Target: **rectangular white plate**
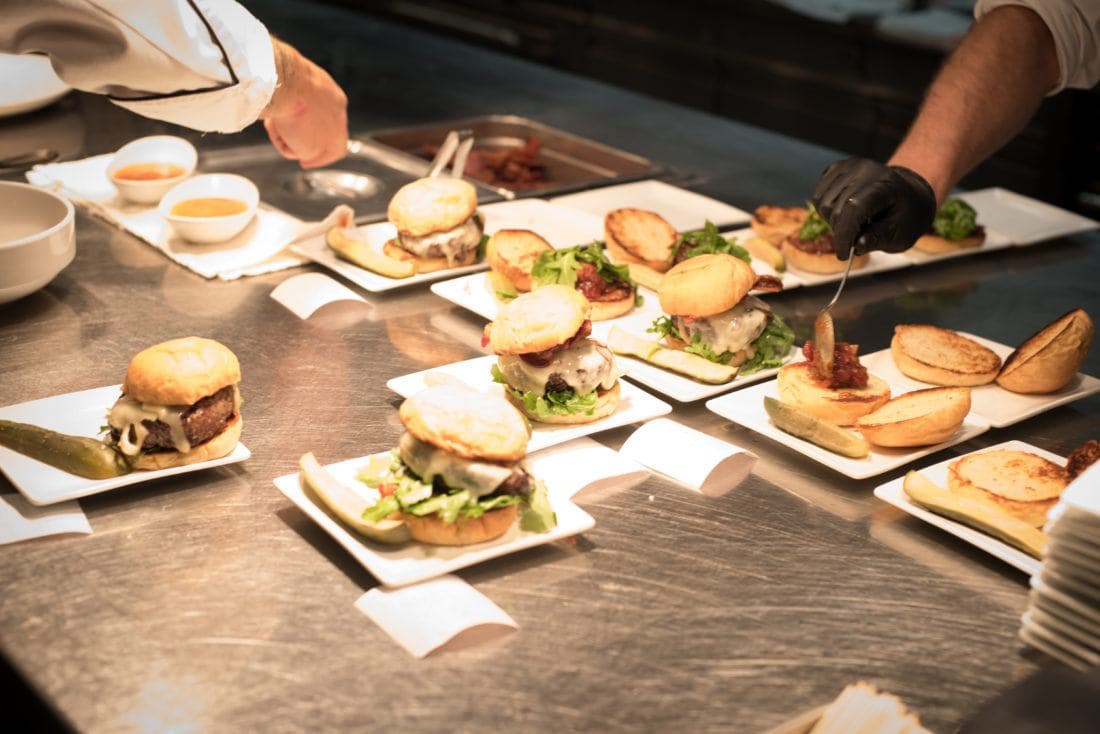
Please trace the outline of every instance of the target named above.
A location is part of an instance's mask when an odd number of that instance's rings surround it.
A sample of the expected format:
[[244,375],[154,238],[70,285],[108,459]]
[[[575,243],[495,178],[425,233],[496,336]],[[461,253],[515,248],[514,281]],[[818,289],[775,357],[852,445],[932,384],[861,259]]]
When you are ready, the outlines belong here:
[[[988,420],[993,427],[999,428],[1009,426],[1051,409],[1074,401],[1100,391],[1100,379],[1080,373],[1065,387],[1056,393],[1045,395],[1032,395],[1016,393],[1005,389],[994,383],[971,388],[972,412]],[[932,385],[907,377],[897,369],[889,348],[860,357],[861,361],[869,371],[879,376],[890,384],[906,391],[931,387]],[[1013,352],[1014,348],[964,332],[957,332],[962,336],[971,339],[993,351],[1003,360]]]
[[[31,503],[38,505],[46,505],[87,496],[129,485],[165,477],[243,461],[250,457],[250,451],[239,442],[231,453],[218,459],[155,471],[140,470],[118,477],[100,480],[86,479],[61,470],[0,446],[0,470]],[[117,385],[64,394],[0,408],[0,418],[34,425],[72,435],[97,437],[109,411],[119,397],[121,386]]]
[[[848,458],[782,431],[772,423],[765,410],[763,399],[768,396],[778,399],[777,382],[772,380],[708,401],[706,407],[721,416],[764,435],[836,471],[855,479],[865,479],[905,466],[922,457],[970,439],[988,430],[990,423],[971,411],[955,434],[946,441],[930,446],[907,449],[892,449],[872,446],[868,457],[860,459]],[[892,395],[895,397],[905,392],[891,384]]]
[[584,211],[598,218],[601,223],[608,212],[620,208],[637,208],[657,212],[678,231],[700,229],[708,219],[721,228],[750,222],[751,214],[721,201],[656,180],[646,180],[599,188],[549,199],[552,203]]
[[[910,266],[914,263],[907,257],[901,254],[878,251],[872,251],[865,267],[851,270],[848,278],[856,278],[883,272],[905,268]],[[842,278],[843,272],[828,274],[816,274],[794,268],[791,268],[792,274],[796,276],[804,286],[812,286],[837,282]]]
[[1017,245],[1029,245],[1056,238],[1100,228],[1100,223],[1086,217],[999,187],[994,187],[958,194],[976,210],[979,222],[988,223]]
[[[531,452],[580,437],[662,416],[671,412],[671,406],[630,384],[620,380],[620,401],[617,410],[610,415],[590,423],[573,425],[549,424],[532,421],[532,433],[527,450]],[[393,378],[386,383],[387,387],[403,397],[407,397],[429,386],[429,375],[436,373],[452,377],[479,391],[490,391],[503,395],[503,385],[493,382],[490,371],[497,358],[493,356],[486,356]]]
[[917,265],[938,261],[992,252],[1014,246],[1013,241],[1002,233],[990,227],[985,226],[986,237],[981,246],[939,254],[934,254],[920,251],[914,248],[910,248],[901,254]]
[[[964,524],[924,509],[911,501],[902,488],[904,477],[900,477],[873,490],[876,497],[957,537],[1031,575],[1037,574],[1041,566],[1041,561],[997,539]],[[971,453],[978,453],[994,450],[1006,450],[1025,451],[1041,456],[1061,465],[1065,462],[1064,458],[1021,441],[1009,441]],[[947,487],[949,465],[962,457],[954,457],[923,469],[919,472],[939,486]]]
[[[310,494],[303,490],[297,472],[276,478],[274,482],[278,489],[314,521],[385,586],[398,587],[426,580],[503,555],[551,542],[586,531],[596,525],[593,518],[548,484],[550,502],[557,518],[557,526],[544,534],[521,531],[518,522],[499,538],[474,545],[456,547],[434,546],[413,542],[397,546],[387,546],[367,540],[351,531]],[[365,456],[329,465],[325,467],[339,480],[351,484],[357,482],[356,473],[371,457]]]

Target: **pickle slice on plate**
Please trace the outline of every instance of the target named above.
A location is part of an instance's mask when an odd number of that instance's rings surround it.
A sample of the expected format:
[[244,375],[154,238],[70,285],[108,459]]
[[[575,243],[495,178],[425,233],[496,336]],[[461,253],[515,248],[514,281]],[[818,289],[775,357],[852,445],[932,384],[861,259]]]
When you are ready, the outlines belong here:
[[66,472],[89,479],[105,479],[121,476],[131,471],[130,465],[118,450],[102,441],[89,437],[64,434],[37,426],[0,419],[0,444],[8,448]]
[[797,437],[802,438],[826,449],[851,458],[865,458],[869,452],[869,444],[865,438],[853,432],[822,420],[770,396],[764,396],[765,410],[778,428]]
[[665,348],[657,342],[641,338],[622,330],[614,326],[607,337],[607,346],[615,353],[638,358],[657,366],[683,374],[700,381],[715,384],[727,382],[737,374],[738,368],[713,362],[697,355],[682,351]]
[[299,463],[300,470],[299,475],[303,484],[315,493],[330,510],[343,522],[356,532],[372,540],[386,544],[399,544],[410,540],[409,530],[403,521],[388,518],[375,522],[364,519],[362,515],[364,511],[373,505],[365,496],[337,479],[319,463],[310,451],[301,457]]
[[366,243],[349,237],[341,227],[333,227],[326,232],[325,239],[326,244],[340,256],[358,266],[387,277],[398,279],[410,277],[415,274],[416,269],[414,261],[402,261],[387,256],[377,251]]

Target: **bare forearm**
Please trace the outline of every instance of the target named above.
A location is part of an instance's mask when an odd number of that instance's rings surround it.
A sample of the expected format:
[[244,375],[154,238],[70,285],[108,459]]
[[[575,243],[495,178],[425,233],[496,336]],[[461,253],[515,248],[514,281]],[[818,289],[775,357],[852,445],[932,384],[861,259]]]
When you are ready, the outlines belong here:
[[889,163],[910,168],[920,174],[931,184],[939,204],[963,175],[1006,143],[1026,125],[1044,98],[1056,85],[1059,72],[1053,40],[1045,24],[1030,10],[1012,6],[996,9],[978,22],[949,59],[930,88],[918,116]]

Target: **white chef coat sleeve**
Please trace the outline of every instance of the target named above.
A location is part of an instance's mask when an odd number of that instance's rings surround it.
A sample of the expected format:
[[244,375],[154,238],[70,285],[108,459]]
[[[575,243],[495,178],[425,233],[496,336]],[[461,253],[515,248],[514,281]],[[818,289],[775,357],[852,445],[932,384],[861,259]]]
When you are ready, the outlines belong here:
[[5,0],[4,20],[0,24],[0,52],[47,54],[60,78],[77,89],[104,94],[115,103],[142,115],[205,131],[236,132],[256,120],[270,100],[277,83],[272,39],[264,26],[238,3],[228,0]]
[[1026,7],[1036,13],[1048,27],[1054,40],[1060,72],[1058,83],[1049,94],[1054,94],[1068,87],[1086,89],[1095,86],[1100,80],[1100,0],[978,0],[974,9],[975,18],[979,18],[996,8],[1009,5]]

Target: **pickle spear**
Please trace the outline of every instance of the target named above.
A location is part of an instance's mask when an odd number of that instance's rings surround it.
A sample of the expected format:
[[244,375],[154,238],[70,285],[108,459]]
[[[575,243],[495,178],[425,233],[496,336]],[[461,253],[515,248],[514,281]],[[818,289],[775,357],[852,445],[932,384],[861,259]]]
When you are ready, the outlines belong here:
[[120,452],[103,442],[90,437],[67,435],[37,426],[0,419],[0,445],[69,473],[89,479],[106,479],[130,473],[131,467]]
[[367,243],[348,237],[340,227],[333,227],[327,231],[325,239],[327,245],[345,259],[358,266],[387,277],[397,279],[410,277],[416,273],[414,262],[394,259],[372,249]]
[[299,462],[299,474],[301,482],[315,493],[336,516],[360,535],[384,544],[398,544],[408,541],[411,537],[408,528],[402,521],[388,518],[375,522],[362,518],[362,513],[372,505],[360,493],[345,485],[322,466],[311,452],[301,455]]
[[764,396],[764,409],[777,427],[786,432],[834,452],[852,458],[865,458],[869,452],[869,444],[863,437],[850,431],[822,420],[769,396]]
[[633,335],[614,326],[607,336],[607,346],[615,353],[638,358],[657,366],[683,374],[700,381],[715,384],[727,382],[737,374],[737,368],[709,361],[702,357],[684,351],[668,349],[655,342]]

